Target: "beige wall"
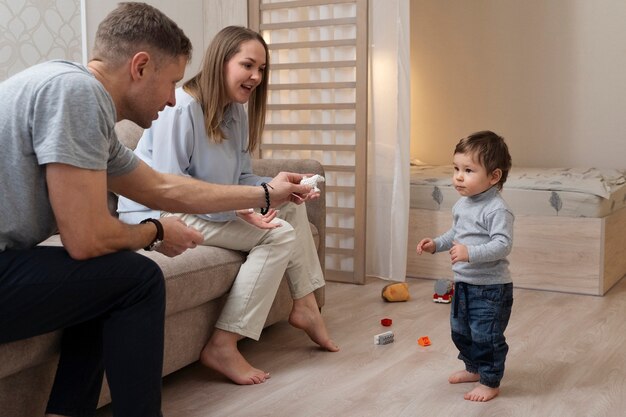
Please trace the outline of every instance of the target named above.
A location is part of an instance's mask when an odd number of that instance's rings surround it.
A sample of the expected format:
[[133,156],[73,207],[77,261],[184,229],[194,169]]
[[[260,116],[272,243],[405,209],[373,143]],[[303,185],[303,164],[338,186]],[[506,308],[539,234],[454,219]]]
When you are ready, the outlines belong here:
[[[54,0],[14,1],[0,0],[0,81],[5,79],[34,64],[52,59],[65,59],[80,62],[82,58],[81,41],[81,0],[68,0],[63,2]],[[60,2],[64,7],[58,7]]]
[[[215,34],[223,27],[229,25],[238,25],[247,26],[247,0],[181,0],[177,1],[165,0],[145,0],[143,1],[156,7],[167,15],[179,25],[190,39],[194,48],[192,60],[185,71],[185,79],[189,78],[199,71],[204,51]],[[96,30],[99,23],[110,11],[116,7],[120,0],[86,1],[87,38],[88,50],[91,51]]]
[[[93,45],[94,36],[100,22],[121,0],[44,0],[14,1],[0,0],[0,31],[2,38],[0,45],[0,81],[34,64],[52,59],[65,59],[86,63],[90,57],[83,55],[82,45],[84,40],[88,56]],[[163,11],[181,26],[191,40],[194,47],[194,56],[186,71],[185,78],[189,78],[199,70],[205,48],[216,33],[223,27],[229,25],[238,25],[247,26],[247,0],[180,0],[175,2],[168,0],[143,0]],[[81,25],[81,15],[84,11],[85,19],[85,34]]]
[[516,166],[569,166],[626,167],[626,10],[626,2],[617,0],[531,0],[527,1],[511,0],[411,0],[411,156],[429,163],[449,163],[454,146],[459,138],[477,130],[491,129],[506,137]]

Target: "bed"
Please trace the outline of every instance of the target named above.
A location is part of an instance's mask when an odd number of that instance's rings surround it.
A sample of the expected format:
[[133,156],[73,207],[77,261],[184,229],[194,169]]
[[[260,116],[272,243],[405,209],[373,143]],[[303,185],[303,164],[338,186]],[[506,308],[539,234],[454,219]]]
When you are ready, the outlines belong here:
[[[568,168],[543,169],[513,167],[502,192],[516,216],[513,251],[508,258],[515,287],[596,295],[603,295],[626,274],[626,178],[623,171],[611,170]],[[451,267],[446,254],[417,256],[415,252],[416,243],[423,237],[440,235],[452,225],[451,208],[459,197],[452,185],[452,166],[411,165],[411,184],[407,276],[432,279],[451,278]]]

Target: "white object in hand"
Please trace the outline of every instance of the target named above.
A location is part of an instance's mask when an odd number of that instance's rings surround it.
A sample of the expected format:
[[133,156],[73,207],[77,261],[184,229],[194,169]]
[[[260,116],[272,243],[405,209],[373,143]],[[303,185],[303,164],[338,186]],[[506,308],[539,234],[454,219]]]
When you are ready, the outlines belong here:
[[311,186],[314,192],[320,192],[320,190],[317,186],[317,182],[323,183],[325,182],[325,178],[318,174],[316,174],[310,177],[305,177],[301,180],[300,184],[305,185],[307,185]]

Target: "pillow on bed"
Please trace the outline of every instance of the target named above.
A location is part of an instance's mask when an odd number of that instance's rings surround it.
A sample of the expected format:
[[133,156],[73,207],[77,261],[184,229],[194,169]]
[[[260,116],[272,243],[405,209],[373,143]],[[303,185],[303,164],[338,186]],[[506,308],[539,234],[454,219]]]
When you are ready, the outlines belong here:
[[[503,188],[512,188],[557,191],[567,191],[578,192],[596,195],[608,199],[613,191],[626,183],[625,171],[611,169],[581,168],[526,168],[513,166]],[[452,176],[454,171],[452,165],[423,165],[421,166],[411,166],[411,183],[421,185],[452,186]]]
[[428,165],[426,164],[420,160],[416,158],[412,158],[410,161],[410,165],[413,166],[417,166]]
[[566,191],[580,192],[592,194],[605,198],[609,198],[610,194],[617,187],[626,183],[626,179],[621,171],[609,169],[583,168],[517,168],[513,167],[504,186],[510,188],[536,189],[541,190]]
[[411,182],[412,184],[425,185],[450,186],[452,185],[452,176],[454,172],[452,165],[412,165],[410,168]]

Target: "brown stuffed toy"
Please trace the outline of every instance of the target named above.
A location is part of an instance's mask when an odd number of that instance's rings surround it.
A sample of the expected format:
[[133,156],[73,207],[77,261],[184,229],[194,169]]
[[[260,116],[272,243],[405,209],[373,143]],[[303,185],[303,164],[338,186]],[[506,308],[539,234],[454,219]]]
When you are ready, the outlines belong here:
[[383,287],[381,296],[385,301],[390,302],[394,302],[407,301],[410,297],[407,283],[401,282],[395,282],[387,285]]

